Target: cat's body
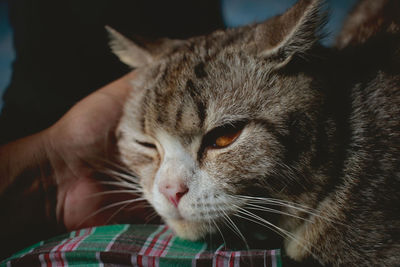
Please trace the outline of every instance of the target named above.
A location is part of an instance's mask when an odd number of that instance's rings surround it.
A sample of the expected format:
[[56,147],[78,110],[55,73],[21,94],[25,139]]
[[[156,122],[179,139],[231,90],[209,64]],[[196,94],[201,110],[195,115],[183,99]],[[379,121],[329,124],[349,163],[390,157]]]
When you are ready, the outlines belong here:
[[281,233],[285,238],[285,248],[288,256],[300,261],[312,257],[324,264],[379,265],[394,266],[400,262],[400,111],[400,36],[398,32],[386,32],[372,41],[350,46],[343,45],[340,50],[323,49],[318,44],[320,26],[323,22],[319,1],[301,1],[285,14],[261,24],[218,32],[184,41],[162,42],[162,49],[152,53],[132,43],[112,30],[114,52],[127,64],[138,68],[138,79],[134,80],[135,94],[128,100],[118,131],[121,159],[139,178],[144,195],[175,232],[183,238],[197,239],[219,231],[228,224],[232,229],[240,221],[254,221]]

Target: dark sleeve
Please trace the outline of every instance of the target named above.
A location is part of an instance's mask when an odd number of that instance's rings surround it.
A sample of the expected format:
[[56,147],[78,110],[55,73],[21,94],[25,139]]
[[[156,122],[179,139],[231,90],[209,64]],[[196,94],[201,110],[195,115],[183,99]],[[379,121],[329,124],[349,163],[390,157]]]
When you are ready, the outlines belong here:
[[13,66],[12,80],[4,96],[4,107],[0,119],[0,143],[7,142],[39,131],[49,126],[59,119],[72,105],[93,91],[128,72],[128,68],[118,61],[108,48],[108,39],[103,26],[109,25],[128,35],[136,35],[151,38],[167,37],[174,38],[184,38],[209,32],[222,26],[219,1],[202,0],[180,1],[91,0],[54,1],[50,0],[9,0],[11,24],[14,30],[14,43],[16,51],[16,59]]

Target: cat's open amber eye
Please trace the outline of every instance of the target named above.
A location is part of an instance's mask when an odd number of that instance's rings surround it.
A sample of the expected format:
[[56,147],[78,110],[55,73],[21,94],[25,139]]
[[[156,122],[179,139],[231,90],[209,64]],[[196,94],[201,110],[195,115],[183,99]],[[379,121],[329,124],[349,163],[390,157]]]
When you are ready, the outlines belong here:
[[221,148],[226,147],[234,142],[239,136],[242,130],[240,128],[240,130],[232,132],[228,132],[224,135],[222,135],[216,138],[214,143],[213,146],[215,148]]
[[243,122],[236,122],[238,123],[229,124],[225,125],[215,128],[207,134],[204,138],[202,146],[202,149],[210,148],[214,148],[217,149],[226,147],[230,145],[236,141],[240,135],[244,127],[245,123]]

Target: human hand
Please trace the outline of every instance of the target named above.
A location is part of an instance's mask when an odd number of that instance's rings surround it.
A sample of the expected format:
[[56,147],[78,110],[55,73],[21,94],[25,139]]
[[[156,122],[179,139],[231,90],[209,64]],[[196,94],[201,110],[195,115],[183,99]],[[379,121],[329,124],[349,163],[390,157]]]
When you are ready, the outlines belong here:
[[[114,132],[122,113],[125,100],[134,89],[130,82],[137,74],[133,72],[93,93],[79,102],[56,123],[48,129],[33,135],[11,142],[0,147],[0,229],[7,229],[0,232],[0,240],[7,240],[7,247],[0,250],[0,260],[13,252],[26,246],[68,230],[110,223],[142,223],[146,221],[147,210],[138,203],[140,200],[133,190],[125,194],[114,194],[116,187],[109,186],[110,182],[104,182],[108,173],[102,173],[105,165],[113,166],[118,165],[115,155],[116,150]],[[126,209],[121,209],[123,203],[130,204]]]
[[[104,192],[110,192],[111,188],[104,183],[100,176],[104,177],[98,167],[103,166],[110,161],[115,162],[115,140],[114,131],[122,114],[122,110],[125,100],[133,89],[130,81],[135,78],[136,73],[133,72],[93,93],[79,102],[55,124],[44,132],[46,150],[49,156],[52,168],[54,172],[54,178],[57,185],[57,199],[56,214],[58,222],[64,224],[68,231],[86,226],[100,225],[112,222],[145,222],[145,211],[135,200],[138,196],[133,194],[104,194]],[[121,209],[129,200],[133,200],[127,209]]]

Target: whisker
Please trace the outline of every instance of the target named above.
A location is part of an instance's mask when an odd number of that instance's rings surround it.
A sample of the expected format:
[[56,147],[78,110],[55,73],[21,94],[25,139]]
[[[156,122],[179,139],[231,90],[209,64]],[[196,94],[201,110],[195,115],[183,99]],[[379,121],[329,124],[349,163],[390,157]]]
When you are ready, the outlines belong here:
[[150,214],[145,217],[146,224],[147,223],[151,221],[157,217],[158,215],[158,213],[157,212],[153,210]]
[[117,178],[121,180],[134,183],[138,183],[138,179],[137,176],[129,174],[129,175],[125,173],[118,172],[114,170],[108,170],[104,172],[114,178]]
[[302,187],[304,189],[306,189],[304,184],[299,181],[298,176],[296,173],[296,170],[294,169],[290,166],[281,161],[275,161],[273,162],[287,171],[285,177],[290,178],[290,181],[294,182],[298,185]]
[[246,206],[249,209],[263,211],[274,213],[278,214],[285,215],[302,220],[312,223],[312,221],[308,219],[292,214],[278,210],[273,209],[271,208],[265,207],[258,205],[248,203]]
[[256,220],[251,218],[245,217],[243,216],[245,215],[250,216],[246,213],[244,213],[240,211],[237,211],[242,214],[244,215],[241,215],[237,213],[234,214],[236,217],[250,221],[265,227],[282,237],[285,238],[286,238],[282,233],[273,228],[268,225],[262,224],[261,222],[257,221]]
[[107,206],[101,208],[87,216],[78,226],[79,227],[85,222],[89,219],[106,210],[117,206],[126,204],[127,203],[132,203],[142,201],[146,199],[142,198],[135,198],[137,199],[133,199],[122,201],[107,205]]
[[224,216],[223,216],[226,220],[228,222],[227,226],[243,241],[248,251],[250,248],[248,244],[246,239],[237,226],[233,221],[226,213],[222,208],[221,211],[222,212]]
[[242,219],[247,219],[251,221],[260,225],[262,225],[272,230],[270,227],[271,227],[277,230],[273,231],[279,234],[279,232],[285,235],[286,235],[286,237],[280,234],[282,237],[286,238],[290,238],[305,249],[306,250],[312,255],[314,255],[314,253],[303,243],[307,243],[307,244],[315,249],[316,249],[313,245],[308,242],[304,240],[301,241],[294,236],[293,234],[288,231],[283,229],[253,213],[246,210],[242,208],[237,206],[238,210],[238,212],[244,215],[254,218],[255,219],[244,218]]
[[[250,216],[272,227],[278,231],[282,233],[288,233],[287,231],[277,226],[270,222],[255,214],[243,208],[239,207],[238,208],[240,209],[237,211],[242,213],[242,214]],[[289,237],[292,237],[292,236],[289,235]],[[293,237],[294,238],[294,235]]]
[[234,196],[242,199],[249,200],[260,201],[264,204],[266,200],[269,203],[275,203],[282,204],[282,203],[286,204],[291,205],[290,207],[302,208],[303,209],[313,211],[311,210],[315,210],[313,208],[303,205],[288,201],[276,199],[274,198],[269,198],[257,197],[241,195],[236,195],[238,196]]
[[222,232],[218,226],[214,219],[211,218],[211,222],[214,224],[221,236],[224,242],[224,244],[228,244],[227,243],[224,237]]
[[110,216],[109,218],[106,222],[106,224],[109,224],[114,217],[124,209],[131,204],[133,203],[126,203]]
[[85,197],[86,198],[91,198],[101,196],[113,194],[127,194],[138,195],[136,194],[141,193],[140,191],[130,190],[111,190],[109,191],[104,191],[96,193],[90,195]]
[[[132,171],[123,164],[122,163],[115,160],[111,160],[103,157],[104,158],[97,158],[97,161],[101,163],[102,168],[103,172],[105,170],[109,170],[112,168],[117,171],[125,172],[128,173],[132,173]],[[107,166],[108,168],[106,169],[102,166]]]
[[211,225],[211,220],[213,219],[211,219],[209,210],[208,209],[206,210],[207,212],[208,217],[207,217],[209,232],[208,230],[209,234],[209,238],[211,242],[212,239],[212,233],[213,229]]
[[99,181],[100,184],[107,185],[116,186],[118,187],[131,188],[131,189],[143,191],[142,189],[134,184],[129,183],[125,182],[108,181]]
[[[153,208],[151,204],[150,204],[146,201],[142,201],[144,202],[140,203],[140,207],[147,208]],[[127,209],[129,210],[133,210],[137,207],[136,206],[132,208]]]
[[249,196],[238,195],[237,198],[248,201],[247,202],[248,205],[249,203],[256,204],[272,205],[284,207],[289,208],[300,211],[319,218],[336,224],[343,225],[343,223],[339,222],[336,221],[328,217],[321,215],[318,210],[299,204],[292,202],[281,200],[270,198],[253,197]]

